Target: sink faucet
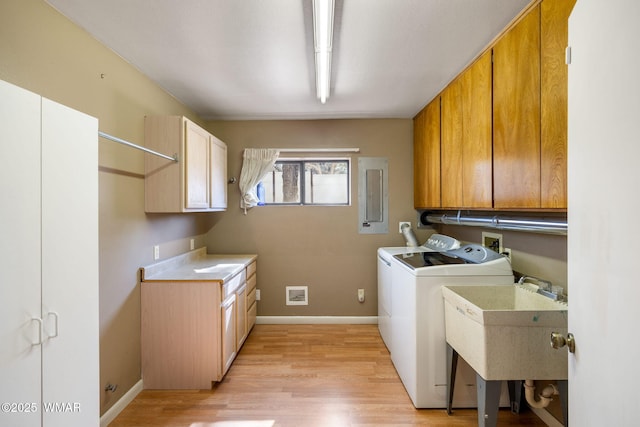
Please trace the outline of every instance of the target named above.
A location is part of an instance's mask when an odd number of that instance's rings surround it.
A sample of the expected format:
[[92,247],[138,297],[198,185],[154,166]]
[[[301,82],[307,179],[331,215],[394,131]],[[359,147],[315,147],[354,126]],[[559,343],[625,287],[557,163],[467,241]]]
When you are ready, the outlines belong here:
[[537,292],[556,301],[560,300],[564,300],[563,289],[562,287],[554,287],[550,281],[538,278],[531,276],[522,276],[518,281],[518,285],[523,285],[524,283],[533,281],[537,284],[538,288]]
[[531,276],[521,276],[518,282],[519,285],[525,284],[523,283],[534,281],[539,287],[539,288],[544,290],[551,291],[552,289],[552,283],[549,281]]

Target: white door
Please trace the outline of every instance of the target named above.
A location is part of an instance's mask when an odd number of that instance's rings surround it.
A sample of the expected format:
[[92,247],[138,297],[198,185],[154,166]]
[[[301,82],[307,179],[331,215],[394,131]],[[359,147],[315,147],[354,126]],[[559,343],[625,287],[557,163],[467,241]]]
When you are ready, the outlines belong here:
[[41,347],[38,343],[41,329],[39,322],[40,316],[41,291],[40,224],[40,114],[41,97],[0,80],[0,149],[2,161],[0,167],[0,192],[2,200],[0,208],[0,402],[0,425],[17,427],[40,425]]
[[576,354],[569,354],[569,421],[571,426],[638,426],[638,402],[637,385],[640,379],[638,329],[640,322],[640,282],[638,278],[638,254],[636,248],[640,240],[637,217],[640,213],[640,95],[640,3],[635,0],[578,0],[569,21],[569,43],[571,47],[571,64],[569,68],[569,118],[568,223],[569,332],[575,334]]
[[43,418],[45,427],[94,426],[99,425],[99,365],[98,266],[98,155],[97,146],[98,120],[44,98],[42,104],[42,316],[44,324],[44,336],[42,361],[43,381]]

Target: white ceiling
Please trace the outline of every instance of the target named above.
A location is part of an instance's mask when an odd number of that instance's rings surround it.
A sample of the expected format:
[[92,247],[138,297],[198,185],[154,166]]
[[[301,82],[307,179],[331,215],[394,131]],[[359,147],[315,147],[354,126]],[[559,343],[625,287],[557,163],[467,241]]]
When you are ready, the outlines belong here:
[[51,5],[87,31],[205,119],[307,119],[330,118],[411,118],[456,75],[528,4],[530,0],[336,0],[332,65],[331,94],[325,105],[316,98],[311,0],[45,0]]

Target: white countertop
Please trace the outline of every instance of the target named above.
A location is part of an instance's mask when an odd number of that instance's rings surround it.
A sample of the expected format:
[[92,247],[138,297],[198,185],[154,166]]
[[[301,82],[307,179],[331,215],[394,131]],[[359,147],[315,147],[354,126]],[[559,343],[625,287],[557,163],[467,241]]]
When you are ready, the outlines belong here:
[[206,254],[206,248],[199,248],[199,249],[141,268],[141,281],[145,282],[154,281],[213,281],[226,282],[241,271],[258,257],[254,254]]

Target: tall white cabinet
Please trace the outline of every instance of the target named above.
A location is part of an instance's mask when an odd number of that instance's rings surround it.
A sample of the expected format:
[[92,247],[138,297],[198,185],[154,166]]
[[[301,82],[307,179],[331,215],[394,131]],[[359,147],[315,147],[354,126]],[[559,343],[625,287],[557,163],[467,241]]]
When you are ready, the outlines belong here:
[[0,237],[0,426],[99,426],[99,333],[98,302],[98,190],[97,119],[86,115],[0,80],[0,144],[3,160],[0,169]]

